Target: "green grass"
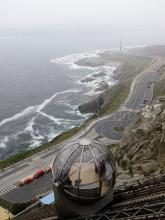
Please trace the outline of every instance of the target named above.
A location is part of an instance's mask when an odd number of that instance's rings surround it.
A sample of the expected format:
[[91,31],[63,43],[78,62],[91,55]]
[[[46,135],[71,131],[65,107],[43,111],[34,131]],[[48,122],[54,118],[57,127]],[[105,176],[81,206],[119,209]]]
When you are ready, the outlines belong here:
[[160,74],[161,75],[165,73],[165,65],[162,65],[158,71]]
[[131,56],[130,58],[129,56],[121,67],[121,70],[120,70],[122,73],[119,78],[121,82],[122,80],[123,82],[127,81],[129,78],[129,80],[133,78],[141,72],[143,71],[146,66],[148,66],[148,65],[152,60],[151,58],[147,57]]
[[157,97],[158,96],[164,96],[165,94],[165,65],[162,65],[158,70],[158,71],[160,75],[160,80],[154,84],[153,95],[153,99]]
[[22,211],[32,204],[31,202],[21,203],[23,204],[16,204],[18,203],[13,204],[5,200],[0,198],[0,206],[9,211],[13,214],[15,215]]
[[165,94],[165,74],[164,76],[161,80],[156,83],[155,82],[153,94],[154,98],[156,98],[158,96],[164,96]]
[[120,83],[116,85],[108,90],[106,95],[109,99],[109,105],[107,105],[105,109],[101,111],[102,115],[103,115],[111,113],[117,109],[126,99],[128,96],[130,90],[131,84],[134,78],[147,67],[151,63],[152,59],[147,57],[142,57],[126,56],[126,57],[123,63],[116,72],[117,75],[119,71],[120,72],[123,73],[119,75],[119,77]]
[[[128,96],[131,84],[134,77],[148,66],[151,61],[151,58],[143,57],[135,57],[129,56],[123,57],[124,55],[121,56],[117,55],[118,56],[114,59],[119,59],[123,61],[123,63],[120,68],[119,68],[122,73],[120,77],[119,76],[120,82],[120,83],[108,89],[106,94],[109,100],[108,104],[105,108],[101,110],[100,115],[103,116],[113,112],[117,110],[119,107],[121,103],[121,98],[123,102]],[[64,132],[56,137],[51,141],[48,143],[44,144],[41,146],[35,148],[28,151],[20,152],[5,159],[0,161],[0,169],[3,169],[13,164],[30,157],[40,152],[53,147],[54,146],[70,138],[87,126],[95,119],[97,118],[97,115],[95,114],[82,125],[78,127],[76,127],[68,131]]]
[[[124,102],[128,96],[130,88],[131,82],[132,81],[125,83],[120,83],[117,85],[111,88],[116,88],[115,93],[115,94],[110,100],[109,105],[106,106],[101,112],[102,117],[104,115],[105,115],[109,114],[113,112],[118,109],[121,104],[121,102]],[[110,95],[112,91],[113,90],[109,90]]]

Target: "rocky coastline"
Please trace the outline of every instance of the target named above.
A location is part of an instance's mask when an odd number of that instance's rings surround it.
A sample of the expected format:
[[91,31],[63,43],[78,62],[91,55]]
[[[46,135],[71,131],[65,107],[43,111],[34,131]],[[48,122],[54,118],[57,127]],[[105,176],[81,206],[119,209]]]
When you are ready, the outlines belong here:
[[[91,98],[88,102],[80,104],[78,107],[78,109],[82,114],[87,113],[97,113],[99,107],[99,110],[103,110],[112,103],[113,99],[126,87],[129,87],[131,82],[136,75],[141,72],[146,65],[148,65],[151,59],[147,57],[143,57],[131,55],[129,55],[125,52],[123,53],[119,52],[105,51],[107,52],[97,54],[97,56],[93,57],[89,57],[80,59],[75,62],[76,65],[92,67],[105,66],[111,67],[114,66],[117,68],[113,71],[113,74],[112,79],[116,82],[113,86],[109,86],[108,82],[104,80],[100,82],[95,90],[96,93],[94,97]],[[98,77],[103,76],[106,74],[103,70],[93,75],[89,76],[82,80],[80,81],[88,83],[93,82],[94,78],[94,77]]]
[[[120,68],[122,61],[116,58],[116,54],[111,51],[109,52],[99,53],[98,56],[94,57],[89,57],[85,58],[75,61],[75,64],[80,66],[91,67],[105,66],[110,67],[116,67],[116,69],[113,73],[112,79],[117,82],[117,81],[119,77],[117,76],[119,72],[117,68]],[[98,83],[97,84],[97,88],[95,89],[96,95],[89,101],[78,106],[78,110],[82,113],[95,113],[98,111],[98,107],[103,109],[110,102],[107,102],[107,95],[108,91],[112,88],[108,83],[108,82],[109,81],[103,80]],[[100,71],[95,73],[91,76],[87,76],[86,78],[81,80],[81,83],[88,83],[94,81],[96,77],[97,78],[105,77],[106,73],[104,71]],[[112,94],[111,99],[114,95]],[[115,84],[113,87],[117,86]]]

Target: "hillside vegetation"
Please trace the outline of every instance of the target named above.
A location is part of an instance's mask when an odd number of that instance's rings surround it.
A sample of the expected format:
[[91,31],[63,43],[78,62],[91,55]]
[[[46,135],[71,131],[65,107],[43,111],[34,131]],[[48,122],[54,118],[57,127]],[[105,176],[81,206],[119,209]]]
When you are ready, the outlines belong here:
[[159,71],[161,75],[161,76],[160,80],[156,83],[155,82],[154,89],[154,94],[153,92],[154,98],[156,98],[154,97],[165,95],[165,65],[161,66],[161,67]]

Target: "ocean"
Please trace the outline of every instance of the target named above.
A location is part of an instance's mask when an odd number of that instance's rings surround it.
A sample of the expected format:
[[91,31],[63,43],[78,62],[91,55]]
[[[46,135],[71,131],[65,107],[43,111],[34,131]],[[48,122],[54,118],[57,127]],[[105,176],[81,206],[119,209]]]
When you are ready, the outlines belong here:
[[[97,41],[92,41],[92,39],[88,42],[82,40],[82,42],[71,39],[66,42],[65,38],[61,38],[58,36],[1,36],[0,39],[0,160],[18,152],[31,149],[50,141],[59,134],[83,123],[91,114],[81,114],[77,109],[78,105],[87,101],[97,95],[95,90],[100,82],[104,80],[108,81],[110,87],[116,83],[113,79],[113,72],[116,67],[110,66],[104,66],[92,68],[90,67],[81,67],[74,64],[75,61],[81,58],[89,56],[97,56],[97,52],[106,48],[113,48],[118,46],[118,41],[112,41],[111,44],[107,41],[102,41],[103,45],[98,45]],[[102,70],[106,75],[94,78],[93,74],[101,72]],[[85,80],[88,77],[93,77],[94,81],[88,82]]]

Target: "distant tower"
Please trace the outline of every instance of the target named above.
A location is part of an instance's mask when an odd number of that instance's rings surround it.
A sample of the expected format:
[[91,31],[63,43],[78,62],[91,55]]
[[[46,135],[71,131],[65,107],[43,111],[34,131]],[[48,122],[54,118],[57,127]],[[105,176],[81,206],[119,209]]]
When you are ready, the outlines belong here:
[[122,52],[122,38],[120,36],[120,52]]

